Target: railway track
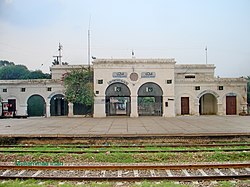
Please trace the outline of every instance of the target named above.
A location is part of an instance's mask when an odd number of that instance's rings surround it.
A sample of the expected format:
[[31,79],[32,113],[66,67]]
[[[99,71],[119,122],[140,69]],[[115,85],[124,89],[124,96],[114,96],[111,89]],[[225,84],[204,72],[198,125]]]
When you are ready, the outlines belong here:
[[173,144],[146,144],[140,145],[136,144],[128,145],[110,145],[106,144],[102,145],[73,145],[75,144],[69,145],[37,145],[39,144],[33,145],[0,145],[0,148],[23,148],[42,147],[49,147],[68,148],[110,148],[114,147],[123,148],[129,148],[133,147],[136,148],[155,147],[170,147],[168,148],[175,147],[231,147],[250,146],[250,143],[220,143],[212,144],[214,143],[206,144],[184,144],[177,143]]
[[65,180],[69,181],[73,180],[80,181],[84,180],[87,181],[127,181],[150,180],[163,180],[186,181],[221,180],[250,180],[250,163],[242,163],[237,164],[202,164],[170,165],[82,165],[46,166],[27,166],[5,165],[4,164],[0,165],[0,179],[29,179],[52,180]]
[[[217,149],[201,149],[175,150],[110,150],[106,149],[108,150],[93,150],[79,151],[61,150],[0,150],[0,153],[49,153],[58,154],[62,153],[75,154],[81,154],[92,153],[90,154],[109,153],[187,153],[206,152],[218,152],[218,151]],[[236,149],[222,149],[218,150],[221,152],[245,152],[250,151],[250,148],[238,148]]]
[[225,144],[168,144],[146,145],[57,145],[48,145],[44,146],[34,145],[4,145],[0,146],[0,153],[52,153],[56,154],[60,153],[79,154],[91,153],[95,154],[100,153],[105,153],[108,151],[114,153],[185,153],[190,152],[188,153],[205,152],[213,152],[217,151],[224,152],[246,152],[250,151],[250,143],[233,143],[230,144]]

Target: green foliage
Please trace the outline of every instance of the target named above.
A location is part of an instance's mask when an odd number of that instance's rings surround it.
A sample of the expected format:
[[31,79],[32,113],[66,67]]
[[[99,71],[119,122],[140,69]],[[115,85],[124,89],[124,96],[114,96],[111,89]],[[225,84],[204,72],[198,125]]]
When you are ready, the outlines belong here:
[[51,75],[46,73],[45,75],[41,70],[35,70],[37,71],[32,71],[24,78],[27,79],[50,79],[51,77]]
[[7,66],[3,66],[5,67],[0,68],[0,79],[3,80],[11,80],[20,79],[24,79],[24,78],[28,73],[29,75],[29,71],[26,66],[22,65],[9,65]]
[[66,89],[65,96],[66,94],[66,99],[70,102],[74,103],[78,103],[83,104],[87,106],[92,106],[94,101],[93,82],[93,71],[91,70],[89,71],[85,69],[81,69],[79,70],[75,70],[71,72],[64,77],[64,85]]
[[0,80],[10,80],[27,79],[49,79],[51,78],[50,74],[45,74],[40,70],[33,71],[29,71],[27,67],[23,65],[16,65],[12,62],[6,61],[0,61]]
[[15,65],[13,64],[15,63],[4,60],[0,60],[0,67],[2,67],[10,65]]

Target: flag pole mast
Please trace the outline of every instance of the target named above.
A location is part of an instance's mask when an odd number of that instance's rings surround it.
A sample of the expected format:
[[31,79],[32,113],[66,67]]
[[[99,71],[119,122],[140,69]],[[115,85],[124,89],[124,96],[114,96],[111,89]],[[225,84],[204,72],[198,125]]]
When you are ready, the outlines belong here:
[[207,45],[205,49],[206,53],[206,65],[207,63]]
[[89,22],[88,35],[88,68],[90,72],[90,54],[91,56],[90,51],[90,25],[91,17],[90,15]]

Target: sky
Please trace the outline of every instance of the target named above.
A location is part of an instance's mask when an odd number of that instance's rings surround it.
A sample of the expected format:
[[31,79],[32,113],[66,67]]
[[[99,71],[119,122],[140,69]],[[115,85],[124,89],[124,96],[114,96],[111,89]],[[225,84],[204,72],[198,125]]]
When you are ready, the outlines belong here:
[[207,46],[207,63],[216,65],[216,76],[225,77],[231,77],[250,76],[250,0],[0,0],[0,60],[6,60],[25,65],[31,70],[41,70],[48,73],[53,61],[53,56],[58,55],[58,44],[61,43],[63,47],[62,54],[62,61],[67,62],[71,65],[78,64],[87,64],[88,54],[88,30],[90,30],[91,50],[91,56],[98,58],[132,58],[131,54],[133,49],[136,58],[175,58],[178,64],[206,64],[206,50]]

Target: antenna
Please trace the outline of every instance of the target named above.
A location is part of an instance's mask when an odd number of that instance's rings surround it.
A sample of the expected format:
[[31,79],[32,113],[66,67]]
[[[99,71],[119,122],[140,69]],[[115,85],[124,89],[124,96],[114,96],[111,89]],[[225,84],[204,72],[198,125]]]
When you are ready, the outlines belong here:
[[62,52],[62,47],[63,47],[60,43],[59,41],[59,49],[58,47],[59,55],[57,56],[52,56],[56,58],[56,60],[54,60],[56,66],[57,65],[61,65],[62,63],[61,59],[62,57],[61,50]]

